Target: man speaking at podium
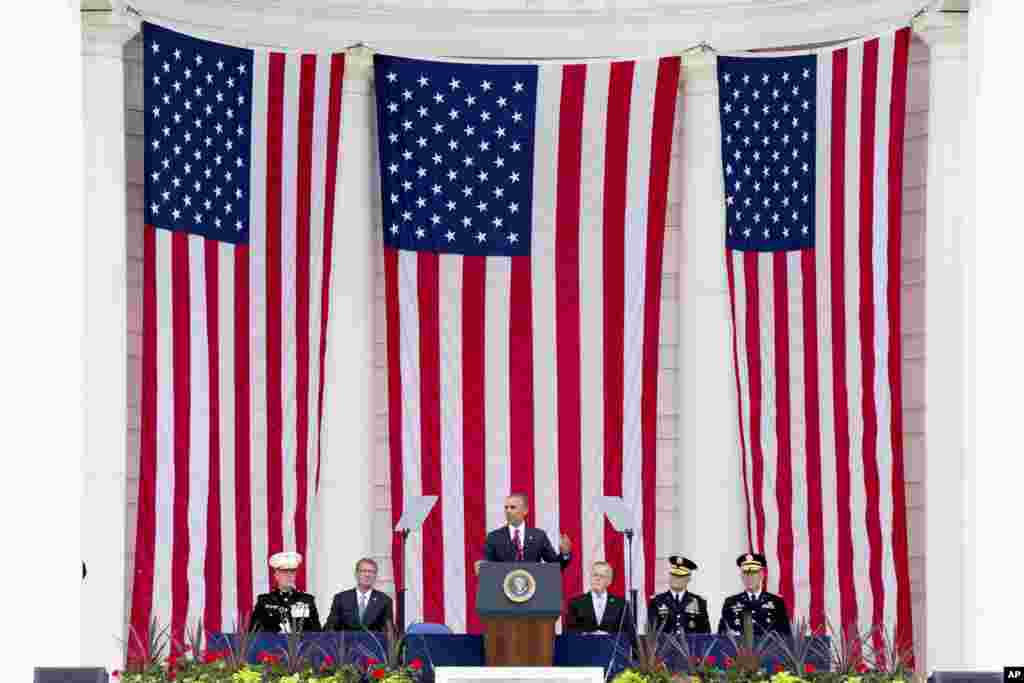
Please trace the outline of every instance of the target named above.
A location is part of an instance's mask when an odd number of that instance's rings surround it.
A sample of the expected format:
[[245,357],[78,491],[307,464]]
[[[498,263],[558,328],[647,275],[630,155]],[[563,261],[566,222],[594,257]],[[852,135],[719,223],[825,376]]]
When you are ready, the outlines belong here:
[[558,562],[563,570],[571,560],[571,542],[564,533],[560,538],[560,552],[556,553],[545,531],[537,528],[528,528],[524,522],[528,512],[529,500],[527,494],[515,493],[506,498],[504,508],[507,526],[491,531],[487,536],[485,548],[485,559],[489,562]]

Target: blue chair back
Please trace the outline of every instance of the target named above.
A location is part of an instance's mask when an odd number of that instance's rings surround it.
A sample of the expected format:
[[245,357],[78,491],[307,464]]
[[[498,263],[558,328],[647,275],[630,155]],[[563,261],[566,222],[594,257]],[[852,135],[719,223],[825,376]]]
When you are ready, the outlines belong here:
[[426,635],[431,634],[448,635],[452,634],[451,629],[445,624],[439,623],[421,622],[410,624],[406,630],[406,634],[417,634]]

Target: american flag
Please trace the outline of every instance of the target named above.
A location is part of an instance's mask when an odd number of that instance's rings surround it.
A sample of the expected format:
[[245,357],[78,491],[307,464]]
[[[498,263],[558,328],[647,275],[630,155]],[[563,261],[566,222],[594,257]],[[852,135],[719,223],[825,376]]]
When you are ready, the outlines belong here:
[[555,545],[561,532],[573,540],[574,559],[563,575],[566,595],[582,591],[585,568],[594,559],[608,559],[617,569],[612,591],[623,593],[626,558],[622,537],[614,533],[594,505],[598,495],[622,495],[640,520],[632,554],[636,586],[645,597],[654,585],[657,374],[663,247],[669,167],[680,66],[679,58],[580,64],[473,64],[413,60],[378,55],[375,59],[385,261],[391,502],[395,520],[402,514],[405,496],[436,494],[440,498],[421,531],[410,537],[406,572],[407,619],[449,623],[456,631],[478,632],[473,564],[481,558],[486,532],[504,525],[502,500],[510,492],[526,492],[532,500],[528,524],[545,529]]
[[201,620],[208,630],[230,629],[251,611],[254,594],[268,589],[268,555],[289,548],[307,556],[312,545],[310,515],[317,488],[335,193],[338,169],[343,56],[256,51],[212,43],[149,24],[143,25],[145,130],[145,199],[140,478],[137,533],[130,624],[143,635],[152,616],[171,628],[174,639],[181,643],[185,625]]
[[903,454],[901,352],[901,224],[903,147],[910,29],[900,31],[831,49],[786,56],[719,57],[718,77],[726,222],[726,262],[732,310],[735,371],[750,545],[778,563],[769,576],[769,589],[781,594],[795,615],[809,618],[812,626],[822,627],[827,617],[834,626],[885,627],[906,648],[912,635]]

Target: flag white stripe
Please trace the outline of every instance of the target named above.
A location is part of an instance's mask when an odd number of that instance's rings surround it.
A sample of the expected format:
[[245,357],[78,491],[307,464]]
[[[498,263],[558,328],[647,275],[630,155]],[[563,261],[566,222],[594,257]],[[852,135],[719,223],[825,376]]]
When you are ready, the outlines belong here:
[[487,529],[494,529],[505,524],[501,502],[510,492],[510,473],[509,354],[510,284],[510,263],[508,259],[488,258],[486,262],[485,319],[485,417],[486,479],[488,486]]
[[581,368],[581,417],[582,539],[573,539],[582,552],[578,553],[583,564],[583,586],[573,587],[574,590],[586,590],[589,585],[589,569],[594,560],[615,560],[615,570],[621,574],[624,569],[616,558],[605,558],[604,517],[594,499],[604,493],[604,402],[604,298],[605,290],[603,260],[604,244],[603,206],[608,95],[611,64],[605,63],[588,65],[582,130],[581,189],[581,215],[591,217],[581,223],[579,247],[579,269],[580,279],[579,302],[581,339],[587,341],[580,346]]
[[235,373],[234,363],[235,323],[234,307],[235,303],[234,275],[236,247],[227,243],[220,243],[217,248],[218,256],[218,380],[219,402],[220,474],[220,515],[222,571],[221,624],[223,629],[230,630],[238,619],[236,533],[235,482]]
[[841,628],[838,555],[835,443],[832,338],[832,285],[831,278],[830,185],[827,181],[831,165],[832,53],[826,52],[817,58],[816,175],[816,194],[815,237],[818,375],[818,380],[822,497],[822,527],[824,543],[823,572],[826,616],[836,628]]
[[[320,335],[322,312],[324,201],[324,191],[326,175],[327,125],[330,82],[330,55],[317,55],[315,65],[314,95],[313,100],[314,108],[311,159],[309,266],[309,328],[307,333],[309,341],[307,404],[306,526],[308,554],[313,557],[313,550],[317,547],[315,515],[317,460],[319,436],[318,407],[320,375]],[[317,565],[311,562],[307,567],[307,588],[317,585]]]
[[298,227],[296,223],[298,172],[297,162],[299,139],[298,124],[300,76],[300,58],[296,55],[288,55],[285,60],[284,74],[281,170],[281,230],[280,234],[281,300],[281,365],[282,446],[281,450],[282,526],[283,550],[296,550],[296,532],[295,528],[297,504],[296,365],[296,243]]
[[171,232],[155,229],[156,302],[157,337],[156,341],[157,405],[155,426],[157,430],[155,504],[156,540],[154,548],[153,614],[165,624],[169,624],[172,600],[171,566],[174,540],[173,513],[175,491],[174,482],[174,394],[172,293]]
[[[883,621],[888,634],[895,627],[898,589],[896,583],[894,552],[892,542],[893,514],[892,478],[891,414],[892,406],[889,383],[889,315],[888,304],[889,264],[888,260],[889,228],[888,196],[890,175],[889,162],[889,143],[891,120],[891,89],[895,43],[895,34],[890,33],[879,38],[878,86],[876,97],[876,111],[873,244],[874,305],[875,315],[874,323],[876,364],[874,386],[874,397],[878,418],[877,446],[876,451],[879,480],[879,493],[878,500],[882,547],[876,551],[881,555],[882,567],[883,595],[875,597],[884,599]],[[900,177],[892,182],[903,182]]]
[[[555,321],[556,295],[554,288],[546,284],[555,282],[555,193],[548,190],[555,185],[557,174],[557,159],[555,154],[536,154],[534,174],[531,258],[531,289],[533,322],[534,456],[535,524],[546,531],[554,543],[560,530],[559,515],[557,387],[556,353],[557,345]],[[559,65],[541,65],[538,70],[538,82],[535,142],[535,149],[558,149],[558,114],[563,68]]]
[[251,541],[254,594],[269,589],[267,488],[266,332],[266,133],[268,73],[268,53],[258,50],[254,52],[253,105],[251,125],[252,133],[250,187],[250,223],[249,238],[250,280],[249,287],[250,357],[251,445],[250,456],[251,478]]
[[746,288],[743,283],[744,273],[744,253],[735,249],[731,253],[734,282],[734,317],[733,321],[737,355],[736,362],[739,390],[740,426],[744,436],[746,448],[742,456],[744,460],[743,470],[748,506],[748,515],[751,546],[757,546],[757,523],[754,508],[754,495],[755,483],[753,478],[750,406],[750,392],[749,365],[747,355],[746,328],[747,304]]
[[[415,252],[400,250],[398,254],[398,283],[400,330],[400,367],[402,379],[402,467],[404,483],[404,509],[408,509],[410,497],[422,495],[421,441],[420,386],[419,344],[420,326],[417,294],[418,290],[417,275],[418,257]],[[423,570],[422,561],[424,544],[421,530],[409,535],[406,550],[407,563],[405,580],[406,594],[406,624],[423,619]]]
[[803,317],[802,299],[803,295],[802,254],[798,250],[786,253],[788,286],[788,309],[790,320],[790,381],[791,479],[793,550],[793,570],[794,604],[789,607],[794,616],[808,618],[811,591],[809,571],[810,563],[808,500],[808,487],[817,483],[808,481],[806,464],[807,452],[807,423],[804,378],[804,334],[807,324]]
[[863,459],[864,427],[862,401],[860,318],[861,301],[859,247],[860,177],[861,132],[860,127],[863,60],[863,43],[857,43],[849,47],[847,102],[847,132],[845,156],[845,267],[848,411],[850,436],[850,505],[854,560],[853,573],[859,621],[870,620],[872,594],[869,570],[869,546],[864,514],[866,507]]
[[463,410],[462,291],[463,257],[458,255],[439,255],[439,262],[440,375],[441,479],[441,502],[443,513],[444,602],[446,623],[456,633],[466,632],[466,588],[464,499],[465,495],[463,471]]
[[757,254],[758,267],[760,355],[761,363],[761,434],[763,473],[761,489],[764,513],[764,546],[761,550],[772,563],[767,573],[767,590],[778,594],[780,584],[778,531],[779,527],[779,507],[776,495],[777,490],[778,466],[777,411],[778,403],[775,361],[775,333],[776,327],[774,297],[775,282],[773,260],[773,254]]
[[[638,597],[647,595],[644,566],[655,558],[644,558],[642,464],[643,458],[641,410],[643,383],[643,356],[646,304],[648,236],[648,206],[654,101],[659,65],[658,60],[642,60],[635,63],[631,97],[626,177],[626,209],[624,239],[624,294],[623,439],[623,499],[634,512],[637,532],[632,544],[632,554],[623,565],[623,570],[630,569],[634,587],[638,589]],[[646,600],[637,599],[638,624],[646,624]]]
[[204,568],[207,540],[207,511],[209,499],[209,437],[210,433],[209,414],[209,348],[206,311],[206,289],[204,237],[188,235],[190,325],[190,360],[189,485],[188,516],[189,534],[188,585],[189,594],[187,624],[195,624],[202,618],[205,601],[205,579]]

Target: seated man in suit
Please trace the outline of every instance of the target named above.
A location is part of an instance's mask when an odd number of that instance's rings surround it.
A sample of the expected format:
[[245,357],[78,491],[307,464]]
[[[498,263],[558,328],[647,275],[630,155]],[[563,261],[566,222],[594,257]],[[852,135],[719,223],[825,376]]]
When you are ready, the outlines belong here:
[[[571,560],[571,544],[569,538],[563,533],[560,539],[560,553],[555,552],[545,531],[537,528],[528,528],[525,523],[529,502],[527,494],[517,493],[506,497],[504,508],[508,525],[492,531],[487,536],[485,548],[485,560],[491,562],[558,562],[563,570]],[[476,568],[478,573],[480,562],[476,562]]]
[[626,601],[621,597],[606,592],[613,578],[613,567],[606,561],[597,561],[592,564],[590,583],[592,590],[574,598],[569,602],[565,628],[566,632],[587,633],[612,633],[620,631],[627,634],[632,634],[632,621],[629,617]]
[[375,560],[368,558],[362,558],[356,563],[355,576],[357,584],[355,588],[339,592],[334,596],[330,612],[324,627],[324,631],[360,630],[383,631],[386,624],[393,621],[392,599],[388,595],[373,588],[378,574],[378,566]]
[[718,629],[720,636],[731,632],[734,636],[743,636],[743,616],[746,612],[751,615],[755,644],[768,632],[773,631],[784,637],[789,637],[791,633],[789,619],[786,607],[781,597],[762,590],[764,575],[767,564],[764,554],[754,553],[746,553],[738,557],[737,564],[740,568],[745,591],[727,597],[723,603]]
[[697,564],[685,557],[674,555],[669,557],[669,590],[654,596],[649,604],[648,617],[656,627],[667,633],[690,634],[710,634],[710,624],[706,601],[703,597],[687,591],[693,571],[697,569]]
[[296,552],[283,552],[272,555],[269,559],[269,564],[272,569],[275,588],[271,592],[259,595],[251,616],[249,630],[278,633],[286,633],[320,631],[320,622],[314,598],[311,594],[297,591],[295,587],[297,569],[302,561],[302,556]]

